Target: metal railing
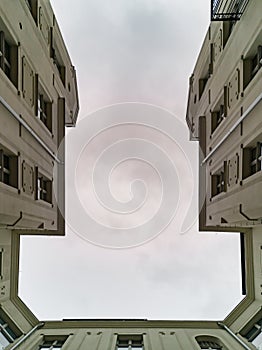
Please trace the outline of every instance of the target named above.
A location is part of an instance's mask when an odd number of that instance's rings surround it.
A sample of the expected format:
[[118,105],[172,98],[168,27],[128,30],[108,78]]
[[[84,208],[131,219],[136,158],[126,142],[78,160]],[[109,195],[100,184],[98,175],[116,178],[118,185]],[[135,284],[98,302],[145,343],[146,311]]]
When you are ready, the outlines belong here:
[[239,20],[244,12],[249,1],[250,0],[211,0],[211,21],[234,21]]

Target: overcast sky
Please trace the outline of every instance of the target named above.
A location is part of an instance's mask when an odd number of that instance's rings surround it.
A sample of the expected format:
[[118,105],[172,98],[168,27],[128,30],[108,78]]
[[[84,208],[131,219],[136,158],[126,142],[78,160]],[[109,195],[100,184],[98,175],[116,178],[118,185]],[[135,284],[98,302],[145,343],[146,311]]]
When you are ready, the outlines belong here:
[[52,4],[69,52],[77,71],[81,110],[78,125],[67,132],[67,164],[66,209],[67,234],[64,238],[46,237],[23,237],[20,268],[20,296],[40,319],[84,318],[208,319],[222,319],[240,300],[239,234],[197,233],[197,144],[188,140],[188,133],[184,122],[187,99],[188,79],[192,71],[209,23],[210,0],[187,1],[181,0],[75,0],[53,0]]

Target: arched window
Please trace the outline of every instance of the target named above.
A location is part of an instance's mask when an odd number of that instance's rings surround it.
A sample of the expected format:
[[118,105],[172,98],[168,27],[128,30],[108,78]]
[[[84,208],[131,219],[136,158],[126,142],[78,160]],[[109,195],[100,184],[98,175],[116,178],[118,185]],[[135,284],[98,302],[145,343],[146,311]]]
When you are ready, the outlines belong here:
[[196,340],[200,348],[200,349],[213,350],[227,350],[227,349],[219,339],[215,337],[211,336],[199,336],[195,338],[197,339]]

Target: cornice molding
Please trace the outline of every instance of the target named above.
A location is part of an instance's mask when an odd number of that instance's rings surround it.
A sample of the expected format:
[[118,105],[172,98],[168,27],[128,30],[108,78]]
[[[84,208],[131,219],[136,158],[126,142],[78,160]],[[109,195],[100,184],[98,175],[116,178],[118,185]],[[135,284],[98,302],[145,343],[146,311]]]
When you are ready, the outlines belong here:
[[44,329],[57,329],[90,328],[125,328],[123,329],[131,328],[154,329],[152,328],[161,329],[167,328],[200,329],[220,329],[216,321],[184,321],[162,320],[98,320],[80,320],[73,320],[51,321],[45,321]]

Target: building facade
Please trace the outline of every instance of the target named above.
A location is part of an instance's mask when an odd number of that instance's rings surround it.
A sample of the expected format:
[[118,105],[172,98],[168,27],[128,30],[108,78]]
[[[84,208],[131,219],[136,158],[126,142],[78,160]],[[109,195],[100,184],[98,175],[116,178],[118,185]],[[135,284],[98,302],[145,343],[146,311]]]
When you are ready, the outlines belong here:
[[0,349],[38,350],[43,349],[82,350],[94,349],[101,350],[133,349],[142,350],[190,350],[211,349],[221,350],[262,349],[262,283],[261,156],[262,128],[261,114],[262,60],[262,1],[220,0],[212,1],[212,19],[193,73],[190,79],[187,120],[192,140],[197,140],[200,146],[199,187],[200,231],[228,231],[241,232],[243,300],[224,320],[210,321],[91,320],[40,321],[18,296],[18,282],[20,238],[21,234],[64,234],[63,208],[64,204],[64,152],[63,141],[65,126],[75,126],[78,110],[77,87],[75,73],[59,30],[54,14],[47,0],[25,0],[15,1],[1,0],[0,5],[0,64],[0,115],[2,127],[0,131],[0,294]]
[[0,74],[1,78],[0,91],[0,116],[1,120],[0,141],[0,219],[1,225],[14,229],[32,229],[34,233],[41,229],[52,233],[59,232],[63,233],[63,210],[64,206],[63,189],[64,168],[63,141],[66,126],[75,126],[78,110],[76,76],[57,24],[55,17],[48,1],[6,1],[2,0],[0,6]]

